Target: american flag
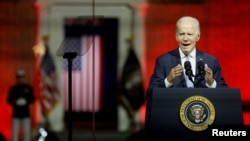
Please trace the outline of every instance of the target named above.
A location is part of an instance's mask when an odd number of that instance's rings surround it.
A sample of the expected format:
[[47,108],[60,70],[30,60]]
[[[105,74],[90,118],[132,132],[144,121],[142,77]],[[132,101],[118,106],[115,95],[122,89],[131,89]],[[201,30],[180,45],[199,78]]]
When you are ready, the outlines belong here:
[[[80,37],[66,37],[63,45],[65,53],[70,52],[76,52],[80,55],[73,59],[72,64],[72,110],[75,112],[97,112],[101,110],[101,106],[102,76],[102,51],[101,36],[94,36],[96,37],[84,35]],[[68,60],[64,59],[63,91],[64,93],[64,106],[67,111],[68,109]]]
[[47,45],[45,45],[45,53],[41,61],[41,66],[40,64],[41,69],[40,74],[40,95],[41,99],[42,111],[45,113],[43,114],[47,114],[51,111],[58,101],[60,97],[60,93],[58,87],[57,77],[57,73],[53,58],[52,57],[50,53],[49,49]]

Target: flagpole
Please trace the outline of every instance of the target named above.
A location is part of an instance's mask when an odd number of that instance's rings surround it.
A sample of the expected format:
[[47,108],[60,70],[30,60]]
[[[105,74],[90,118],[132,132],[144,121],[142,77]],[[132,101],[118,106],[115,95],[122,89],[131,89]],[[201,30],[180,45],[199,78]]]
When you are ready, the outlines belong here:
[[68,124],[68,141],[72,141],[73,140],[72,137],[72,131],[73,133],[72,124],[72,62],[75,57],[76,59],[77,53],[75,52],[68,52],[70,53],[65,53],[63,56],[64,59],[65,57],[68,61],[68,106],[69,110],[68,113],[69,117]]

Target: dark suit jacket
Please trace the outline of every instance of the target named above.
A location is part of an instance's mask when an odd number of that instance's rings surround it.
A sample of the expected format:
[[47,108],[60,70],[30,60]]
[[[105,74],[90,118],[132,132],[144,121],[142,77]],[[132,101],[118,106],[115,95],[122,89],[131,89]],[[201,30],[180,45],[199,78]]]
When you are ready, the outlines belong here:
[[[147,92],[147,98],[152,94],[153,88],[158,87],[165,87],[164,79],[167,77],[170,72],[172,68],[179,64],[181,64],[181,60],[178,48],[177,48],[158,57],[156,60],[154,71],[151,77],[149,85]],[[217,84],[217,88],[227,87],[227,85],[222,75],[221,68],[216,58],[215,57],[208,54],[202,52],[197,49],[196,50],[196,62],[197,62],[202,59],[204,63],[204,64],[208,64],[208,65],[213,71],[214,78]],[[170,88],[187,88],[186,82],[185,79],[184,74],[183,74],[177,78],[176,79],[173,84]],[[207,88],[205,80],[203,79],[198,85],[197,87],[202,88]],[[196,72],[198,72],[198,68],[196,64]]]

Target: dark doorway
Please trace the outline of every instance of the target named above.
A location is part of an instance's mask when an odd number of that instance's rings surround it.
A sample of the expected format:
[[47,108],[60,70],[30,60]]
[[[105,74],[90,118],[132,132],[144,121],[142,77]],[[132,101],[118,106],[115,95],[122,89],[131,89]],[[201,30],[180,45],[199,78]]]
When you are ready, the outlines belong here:
[[[71,18],[65,18],[65,24],[64,28],[65,32],[64,39],[79,39],[84,36],[85,37],[90,37],[94,35],[100,39],[97,43],[100,49],[100,53],[98,56],[100,60],[97,64],[101,67],[95,67],[96,71],[99,75],[100,79],[97,79],[101,82],[94,82],[91,89],[99,89],[98,97],[99,99],[94,103],[99,107],[91,111],[91,105],[93,105],[88,103],[92,100],[87,100],[84,98],[89,98],[93,93],[94,90],[86,92],[78,92],[78,94],[75,92],[72,93],[72,102],[73,112],[71,116],[73,123],[73,127],[91,128],[94,120],[96,128],[116,128],[117,118],[117,93],[116,95],[117,87],[117,61],[118,39],[118,19],[114,18],[95,18],[94,23],[92,18],[86,17],[82,17],[77,19]],[[84,69],[84,67],[88,67],[88,65],[80,66],[79,68],[79,60],[85,55],[76,57],[73,61],[73,70],[79,71],[79,69]],[[65,121],[67,122],[69,118],[69,114],[67,110],[67,103],[65,106]],[[81,42],[74,42],[71,46],[73,47],[79,45]],[[87,85],[86,83],[81,83],[80,88]],[[67,92],[64,88],[64,97],[67,97]],[[67,64],[67,60],[64,60],[64,69]],[[84,107],[85,103],[90,106],[89,108]],[[75,83],[72,87],[73,90],[75,85],[79,85],[79,83]],[[91,61],[87,61],[87,63],[91,63]],[[96,80],[96,79],[91,81],[91,83]],[[99,87],[95,88],[97,84]],[[67,72],[67,69],[63,70]],[[77,102],[80,98],[81,100]],[[62,81],[66,81],[65,79]],[[91,48],[88,49],[91,50]],[[71,78],[74,79],[74,77]],[[74,80],[71,81],[74,82]],[[85,95],[85,97],[82,96]]]

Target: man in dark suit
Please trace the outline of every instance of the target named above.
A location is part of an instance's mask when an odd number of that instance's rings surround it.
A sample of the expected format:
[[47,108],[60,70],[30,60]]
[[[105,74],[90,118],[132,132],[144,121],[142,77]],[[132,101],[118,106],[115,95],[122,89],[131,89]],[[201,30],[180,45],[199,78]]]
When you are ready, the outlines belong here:
[[[221,68],[217,59],[213,56],[205,53],[201,51],[196,48],[196,43],[200,38],[200,27],[199,22],[196,18],[188,16],[184,16],[179,19],[176,24],[176,39],[178,43],[178,47],[177,48],[162,55],[157,58],[156,61],[154,71],[151,77],[149,85],[147,92],[147,99],[152,94],[153,88],[159,87],[174,88],[187,88],[191,87],[210,88],[215,88],[228,87],[222,75]],[[189,79],[187,79],[185,66],[187,61],[190,62],[191,71],[191,75]],[[199,74],[200,70],[197,68],[201,66],[203,67],[203,74]],[[201,65],[197,65],[199,61]]]
[[31,119],[30,106],[34,103],[35,99],[34,92],[33,94],[33,89],[31,85],[26,83],[25,80],[25,72],[22,70],[18,70],[16,74],[16,84],[12,85],[8,93],[7,100],[8,104],[10,104],[11,105],[13,109],[12,118],[12,137],[11,141],[18,141],[19,139],[19,132],[20,126],[22,127],[23,135],[23,140],[21,141],[31,141]]

